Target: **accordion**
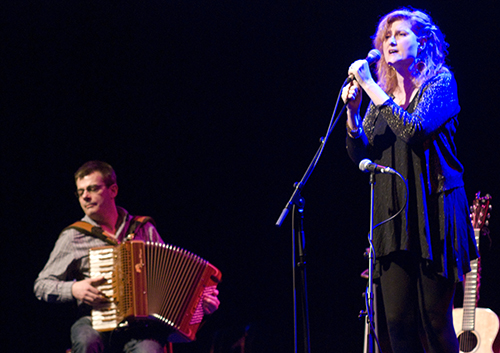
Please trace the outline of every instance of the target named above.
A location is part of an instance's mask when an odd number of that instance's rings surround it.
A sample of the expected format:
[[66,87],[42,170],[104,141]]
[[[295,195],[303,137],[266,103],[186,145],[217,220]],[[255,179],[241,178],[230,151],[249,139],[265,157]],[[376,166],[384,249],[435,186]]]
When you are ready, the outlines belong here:
[[98,332],[110,331],[130,321],[141,320],[152,320],[169,329],[168,341],[173,342],[189,342],[195,340],[195,336],[203,317],[202,299],[205,293],[211,293],[222,278],[219,270],[198,256],[175,246],[157,243],[138,241],[128,241],[116,246],[107,246],[89,249],[90,273],[91,278],[103,276],[106,282],[97,287],[108,300],[92,309],[92,325]]

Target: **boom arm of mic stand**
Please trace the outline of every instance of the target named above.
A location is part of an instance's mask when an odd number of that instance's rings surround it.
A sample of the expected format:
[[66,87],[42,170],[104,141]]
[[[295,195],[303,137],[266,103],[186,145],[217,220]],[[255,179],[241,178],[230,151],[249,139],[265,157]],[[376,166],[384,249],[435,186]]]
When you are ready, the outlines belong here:
[[288,214],[293,205],[299,205],[300,193],[307,180],[312,173],[315,166],[324,147],[325,139],[321,137],[321,144],[303,176],[300,182],[294,184],[295,189],[290,199],[284,208],[279,218],[276,223],[276,226],[280,227]]
[[[320,145],[310,164],[309,165],[300,182],[294,184],[295,189],[290,199],[282,211],[281,214],[276,223],[276,226],[280,227],[287,216],[292,206],[298,204],[297,200],[300,198],[300,192],[305,185],[308,179],[317,163],[327,141],[340,116],[341,116],[345,108],[345,103],[343,107],[333,122],[331,121],[328,128],[325,138],[320,138]],[[334,117],[332,113],[332,121]]]

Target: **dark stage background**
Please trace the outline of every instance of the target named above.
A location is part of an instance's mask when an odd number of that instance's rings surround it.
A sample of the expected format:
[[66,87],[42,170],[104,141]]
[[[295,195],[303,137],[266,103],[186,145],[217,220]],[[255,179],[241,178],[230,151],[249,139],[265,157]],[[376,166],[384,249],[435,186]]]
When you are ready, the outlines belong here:
[[[199,333],[198,342],[177,347],[179,352],[208,352],[214,339],[228,347],[246,332],[254,339],[254,352],[289,352],[293,350],[291,216],[279,230],[274,225],[293,190],[292,184],[301,178],[325,133],[337,95],[351,61],[365,57],[371,47],[370,39],[380,16],[407,3],[396,1],[225,1],[158,1],[16,1],[1,2],[1,82],[3,190],[2,311],[3,346],[17,352],[63,352],[69,345],[68,331],[72,307],[50,305],[37,301],[32,292],[33,282],[45,263],[61,229],[83,216],[74,194],[73,172],[87,160],[99,159],[109,162],[117,171],[120,188],[118,203],[133,213],[153,216],[164,239],[206,258],[224,273],[220,291],[221,306]],[[369,195],[368,175],[361,173],[345,154],[344,117],[333,132],[318,165],[302,193],[306,201],[305,223],[312,351],[362,352],[364,323],[356,318],[363,305],[364,280],[359,277],[367,265],[362,255],[367,244]],[[493,194],[493,205],[500,196],[498,184],[498,117],[496,113],[499,77],[497,65],[499,32],[497,2],[415,1],[410,5],[428,10],[447,36],[450,47],[449,63],[456,75],[462,109],[457,140],[460,160],[465,164],[467,193],[471,202],[476,191]],[[500,216],[492,212],[491,241],[483,252],[483,272],[480,305],[500,313],[498,270],[500,263]]]

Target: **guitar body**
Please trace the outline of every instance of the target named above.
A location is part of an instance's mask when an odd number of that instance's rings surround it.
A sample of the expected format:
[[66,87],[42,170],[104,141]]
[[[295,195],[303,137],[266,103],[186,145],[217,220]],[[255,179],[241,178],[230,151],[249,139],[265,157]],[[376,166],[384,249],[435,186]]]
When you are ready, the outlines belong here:
[[[453,311],[453,323],[455,331],[459,341],[460,353],[498,353],[498,333],[500,325],[499,319],[495,313],[490,309],[477,307],[480,272],[480,259],[475,259],[470,262],[471,270],[465,276],[463,308],[455,308]],[[491,195],[480,197],[480,193],[478,192],[471,208],[471,220],[474,230],[476,242],[479,250],[480,233],[488,229],[484,228],[488,225]]]
[[477,307],[475,310],[475,326],[473,331],[461,331],[463,316],[463,308],[457,308],[453,309],[453,322],[456,333],[460,343],[460,353],[490,353],[494,352],[493,348],[493,344],[497,336],[500,326],[500,322],[498,316],[491,310],[487,308],[481,308]]

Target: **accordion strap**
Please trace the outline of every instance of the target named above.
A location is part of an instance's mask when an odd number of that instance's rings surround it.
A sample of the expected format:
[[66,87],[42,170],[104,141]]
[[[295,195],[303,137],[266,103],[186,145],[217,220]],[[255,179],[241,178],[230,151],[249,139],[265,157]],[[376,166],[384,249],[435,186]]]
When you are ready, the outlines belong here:
[[130,225],[127,231],[128,236],[127,234],[126,240],[133,240],[137,231],[145,224],[149,222],[150,222],[154,225],[155,225],[154,221],[151,217],[145,216],[134,216],[130,223]]
[[[64,229],[63,231],[70,229],[75,229],[81,232],[98,238],[112,245],[118,245],[119,243],[117,239],[112,235],[101,228],[84,221],[77,221]],[[134,216],[130,222],[127,232],[126,240],[133,240],[137,231],[146,223],[151,222],[154,226],[154,221],[151,217],[145,216]]]
[[75,229],[81,232],[98,238],[107,242],[112,245],[117,245],[119,244],[115,237],[101,228],[84,221],[77,221],[64,229],[63,232],[68,229]]

